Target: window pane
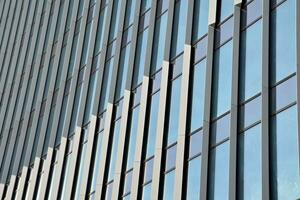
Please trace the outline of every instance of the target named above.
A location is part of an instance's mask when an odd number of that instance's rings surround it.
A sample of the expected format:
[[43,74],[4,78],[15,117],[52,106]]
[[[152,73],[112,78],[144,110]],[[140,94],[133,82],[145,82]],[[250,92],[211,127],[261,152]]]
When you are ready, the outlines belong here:
[[126,11],[126,15],[124,25],[125,29],[126,28],[131,24],[132,24],[134,20],[135,12],[136,0],[127,0]]
[[188,162],[188,168],[187,187],[187,195],[186,199],[189,200],[199,200],[200,196],[200,189],[201,171],[201,156],[200,156]]
[[130,50],[131,45],[127,45],[126,47],[121,50],[120,61],[119,67],[118,70],[118,77],[117,86],[116,95],[115,99],[117,100],[123,96],[124,95],[125,87],[127,79],[127,75],[129,62]]
[[238,136],[238,185],[237,183],[238,189],[238,199],[250,200],[254,199],[257,200],[262,199],[262,166],[261,153],[262,155],[261,148],[262,144],[261,143],[261,126],[257,125],[243,133]]
[[194,62],[195,63],[202,59],[206,56],[207,52],[207,39],[208,37],[206,36],[202,39],[195,45]]
[[[80,155],[79,171],[77,173],[77,180],[76,187],[75,198],[80,199],[80,193],[82,185],[82,182],[84,170],[88,170],[88,166],[84,164],[85,160],[87,151],[87,143],[86,143],[82,145],[82,149]],[[84,134],[83,132],[82,134]],[[86,132],[85,134],[87,134]]]
[[115,59],[110,59],[105,65],[105,70],[102,83],[103,81],[101,92],[100,106],[99,113],[101,113],[106,109],[108,101],[109,94],[111,82],[113,67],[113,60]]
[[96,150],[94,158],[94,164],[92,170],[92,176],[90,189],[90,193],[96,190],[96,185],[99,171],[100,163],[102,159],[101,160],[102,156],[101,153],[102,143],[103,131],[96,136],[97,138]]
[[292,76],[294,77],[290,78],[284,82],[282,83],[281,83],[271,90],[271,111],[274,112],[275,112],[296,101],[296,94],[297,88],[296,90],[297,84],[296,76]]
[[190,158],[200,153],[201,153],[202,149],[202,133],[203,135],[202,129],[201,131],[194,134],[190,136],[189,154],[189,158]]
[[224,23],[217,27],[215,34],[216,35],[215,47],[219,47],[220,46],[226,42],[232,37],[233,37],[233,28],[234,22],[233,17],[230,17],[229,19],[224,22]]
[[[254,0],[242,9],[241,16],[241,27],[242,29],[247,26],[254,22],[256,20],[261,16],[262,16],[262,0]],[[246,1],[245,3],[247,3]]]
[[270,143],[271,147],[271,160],[273,164],[271,164],[271,179],[272,199],[296,199],[300,198],[300,194],[299,155],[299,143],[297,121],[297,107],[293,106],[287,110],[280,113],[273,117],[271,121],[271,139]]
[[145,61],[147,45],[148,33],[148,29],[147,29],[142,33],[141,33],[138,35],[136,52],[137,52],[135,57],[134,76],[133,87],[134,87],[140,83],[142,82],[142,77],[143,79]]
[[177,146],[175,145],[171,147],[172,148],[167,149],[166,162],[166,166],[165,171],[167,171],[175,167],[176,163],[176,148]]
[[[77,124],[77,122],[79,115],[79,111],[82,98],[82,94],[83,84],[81,83],[77,86],[76,91],[74,102],[72,114],[71,119],[71,124],[69,130],[69,134],[72,134],[74,132],[76,124]],[[84,71],[84,70],[85,69],[81,70]]]
[[106,7],[100,11],[100,15],[99,17],[97,30],[95,46],[95,51],[94,49],[95,54],[96,54],[101,51],[103,42],[104,29],[104,25],[106,17],[107,11],[106,13],[107,7]]
[[112,138],[113,139],[111,147],[110,161],[109,166],[108,181],[110,181],[114,178],[115,168],[116,161],[118,148],[119,137],[120,127],[120,121],[121,121],[120,119],[116,121],[114,125],[114,130]]
[[164,56],[165,42],[167,24],[167,20],[168,14],[167,12],[158,18],[155,24],[155,30],[154,37],[153,48],[152,53],[153,51],[151,66],[152,74],[161,68]]
[[133,171],[131,171],[127,173],[125,179],[124,191],[123,192],[124,195],[130,192],[131,190],[132,176]]
[[134,161],[135,155],[136,140],[137,134],[138,123],[139,111],[139,106],[132,111],[130,130],[129,137],[128,153],[127,164],[126,169],[128,170],[132,168],[133,168]]
[[201,62],[194,66],[193,82],[191,91],[192,93],[191,104],[190,113],[191,111],[190,122],[190,131],[188,132],[192,132],[199,128],[203,126],[204,106],[205,87],[206,65],[206,60],[201,61]]
[[149,0],[142,0],[141,5],[141,6],[140,10],[141,8],[140,12],[142,13],[149,9],[151,6],[151,2],[153,1]]
[[223,117],[212,123],[211,128],[211,146],[213,146],[221,142],[227,138],[229,137],[230,133],[230,114],[228,114]]
[[173,58],[177,55],[184,50],[185,38],[186,27],[187,21],[188,3],[184,0],[180,0],[182,1],[176,2],[175,6],[174,17],[173,25],[172,38],[171,58]]
[[221,0],[220,9],[220,22],[227,18],[227,17],[233,13],[233,0]]
[[152,96],[151,99],[151,104],[149,120],[147,142],[147,149],[146,158],[148,158],[153,155],[154,155],[155,151],[156,132],[157,128],[157,122],[159,103],[159,92],[158,92]]
[[157,11],[156,16],[160,15],[162,13],[168,9],[169,4],[169,0],[158,0],[157,7]]
[[271,23],[270,38],[271,42],[270,55],[271,61],[270,59],[271,71],[271,80],[272,84],[273,84],[284,78],[290,74],[296,71],[296,21],[295,23],[296,18],[295,7],[296,9],[295,0],[288,0],[281,5],[277,8],[271,13]]
[[146,183],[152,180],[153,168],[154,158],[152,158],[145,163],[145,167],[144,178],[143,183]]
[[112,181],[110,184],[106,186],[106,189],[105,200],[111,200],[112,198],[113,183]]
[[211,153],[210,161],[209,182],[209,194],[208,199],[211,200],[224,200],[228,199],[229,187],[229,142],[227,142],[223,144],[212,149],[210,153]]
[[200,38],[205,34],[208,32],[208,20],[209,4],[209,0],[195,0],[194,5],[194,10],[193,29],[193,41],[194,41]]
[[81,61],[80,65],[81,67],[87,64],[88,58],[88,54],[90,50],[90,45],[91,39],[90,41],[92,31],[93,29],[92,25],[93,23],[91,22],[87,24],[85,32],[83,48],[81,57]]
[[143,187],[143,192],[142,199],[145,200],[151,200],[151,184],[152,183],[148,184]]
[[261,119],[261,96],[259,96],[257,97],[249,102],[248,102],[242,106],[241,105],[240,112],[240,126],[239,124],[240,130],[248,127]]
[[88,91],[88,94],[86,102],[84,117],[84,124],[86,124],[89,120],[92,113],[92,108],[94,103],[96,91],[96,86],[97,78],[99,71],[98,69],[97,71],[91,74],[90,79]]
[[113,3],[113,10],[112,14],[110,31],[109,38],[109,42],[113,40],[115,38],[116,38],[118,30],[119,22],[122,1],[121,3],[122,0],[114,0]]
[[173,199],[174,187],[175,171],[176,170],[174,170],[170,172],[165,175],[164,185],[163,198],[163,199],[167,200],[171,200]]
[[179,120],[179,116],[178,114],[180,110],[180,98],[181,81],[181,77],[179,77],[172,81],[170,90],[169,111],[168,132],[167,130],[168,136],[168,140],[167,144],[169,145],[177,141],[178,130]]
[[215,52],[214,65],[213,83],[212,106],[212,117],[214,118],[224,113],[230,109],[231,101],[231,88],[232,64],[232,41],[230,41]]
[[248,99],[256,94],[261,91],[262,83],[261,73],[262,71],[262,42],[261,44],[262,39],[261,20],[251,26],[241,33],[241,44],[240,73],[241,79],[240,96],[240,101],[242,102]]

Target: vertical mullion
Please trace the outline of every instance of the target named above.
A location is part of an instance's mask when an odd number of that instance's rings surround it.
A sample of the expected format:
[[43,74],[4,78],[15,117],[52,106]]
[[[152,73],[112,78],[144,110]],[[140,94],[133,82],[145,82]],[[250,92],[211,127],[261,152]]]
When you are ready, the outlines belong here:
[[269,37],[270,15],[270,0],[263,0],[262,3],[263,8],[262,19],[262,26],[263,30],[262,41],[263,47],[262,63],[262,122],[261,120],[262,128],[262,183],[262,198],[266,200],[270,199],[270,185],[269,178],[270,180],[269,173],[270,173],[269,169]]
[[183,186],[185,161],[187,128],[187,119],[188,101],[190,82],[191,57],[192,45],[192,30],[193,24],[194,4],[194,0],[190,0],[188,3],[188,14],[186,31],[184,51],[183,58],[182,77],[181,82],[180,101],[179,124],[179,133],[177,139],[176,160],[175,177],[175,181],[174,198],[179,200],[183,198]]
[[[78,52],[76,52],[76,59],[74,65],[75,63],[74,74],[71,83],[71,87],[68,99],[68,104],[65,124],[66,124],[65,134],[68,135],[70,128],[73,111],[74,101],[76,97],[77,84],[80,71],[80,66],[82,53],[85,34],[87,18],[88,16],[89,5],[89,1],[85,1],[83,11],[83,15],[80,23],[82,28],[80,30],[79,35],[79,39],[77,45]],[[75,169],[78,156],[80,139],[81,133],[81,128],[76,126],[75,129],[75,134],[73,140],[72,152],[71,157],[69,168],[68,175],[71,175],[68,177],[68,182],[70,181],[71,184],[67,184],[66,191],[64,195],[63,193],[63,198],[66,199],[71,199],[72,191],[72,187],[74,184]],[[66,146],[64,146],[63,148],[62,146],[62,151],[65,151]],[[61,141],[65,140],[62,136]]]
[[[126,137],[126,133],[127,121],[129,112],[130,92],[131,94],[130,89],[128,91],[126,87],[124,94],[124,100],[122,108],[122,115],[120,127],[120,133],[119,137],[117,154],[115,170],[114,181],[112,195],[112,199],[118,199],[120,194],[121,188],[122,167],[124,157],[124,153]],[[114,61],[114,69],[111,88],[113,88],[110,92],[109,101],[113,102],[114,103],[115,96],[115,92],[117,87],[118,71],[119,64],[122,45],[122,38],[124,26],[124,20],[121,20],[119,24],[119,34],[117,39],[116,50],[117,50]],[[121,19],[126,17],[126,2],[122,0],[122,4],[121,6],[122,8],[120,16]],[[140,2],[138,3],[137,3],[136,7],[140,7],[141,2]],[[139,21],[139,17],[135,17],[135,21]],[[132,56],[132,61],[134,61],[134,56]],[[130,63],[133,67],[134,62]],[[131,49],[134,46],[130,46]],[[128,74],[130,73],[129,71]]]
[[[148,33],[146,55],[145,61],[144,74],[142,84],[140,106],[139,112],[138,127],[137,131],[135,155],[133,170],[132,174],[131,195],[130,195],[133,200],[139,199],[139,185],[141,177],[142,154],[143,150],[143,143],[145,135],[146,113],[148,100],[149,80],[151,69],[152,48],[153,46],[154,34],[156,18],[157,2],[152,0],[151,7],[150,20],[148,29]],[[136,46],[138,35],[138,19],[134,23],[133,31],[134,29],[132,45],[133,47],[130,57],[130,70],[131,74],[129,73],[128,75],[125,94],[131,90],[132,82],[133,71]],[[139,17],[140,15],[140,10],[137,10],[136,16]],[[127,108],[123,108],[123,114],[125,109],[129,109],[129,104]]]
[[230,158],[229,165],[229,199],[236,200],[236,192],[237,184],[236,186],[237,166],[237,145],[238,123],[238,96],[239,74],[239,64],[240,30],[240,26],[241,6],[240,8],[242,2],[235,0],[233,18],[234,18],[233,45],[233,55],[232,78],[231,108],[230,113],[230,141],[229,160]]
[[175,6],[175,1],[169,1],[168,13],[167,26],[165,46],[164,53],[164,59],[162,67],[162,71],[160,88],[159,107],[158,119],[157,128],[157,134],[155,152],[154,162],[153,166],[155,170],[153,170],[152,189],[152,199],[160,199],[161,181],[162,162],[164,137],[166,118],[165,113],[166,115],[167,101],[167,94],[169,82],[170,55],[172,38],[171,36],[172,34],[173,22]]
[[[86,66],[87,70],[85,74],[84,81],[85,82],[83,90],[83,95],[82,93],[83,99],[80,108],[79,112],[79,116],[77,124],[77,126],[82,126],[87,97],[88,92],[90,85],[90,76],[91,76],[93,72],[91,74],[93,59],[95,42],[97,34],[97,27],[99,19],[102,0],[96,2],[96,4],[94,10],[96,14],[93,19],[92,30],[90,37],[90,46],[93,47],[88,50],[89,54],[87,64]],[[95,127],[97,118],[95,117],[97,116],[91,116],[89,128],[88,138],[86,150],[85,165],[84,171],[82,177],[83,177],[82,184],[81,188],[79,192],[80,194],[80,198],[83,199],[85,198],[87,190],[88,178],[91,160],[93,146],[95,133],[95,129],[94,129],[90,127]]]
[[207,199],[208,197],[207,190],[208,192],[208,173],[209,151],[209,143],[210,123],[211,119],[210,114],[211,107],[212,87],[213,60],[214,46],[215,26],[217,14],[217,0],[211,0],[209,3],[209,14],[208,25],[207,58],[206,69],[205,92],[204,105],[203,128],[203,135],[201,161],[201,168],[200,195],[200,199]]
[[[108,45],[109,35],[112,15],[113,5],[113,1],[109,1],[106,9],[107,9],[108,14],[106,16],[105,26],[104,26],[103,45],[100,58],[100,64],[99,71],[99,75],[97,78],[96,85],[98,85],[100,89],[96,91],[95,97],[96,101],[94,102],[92,114],[97,116],[98,114],[98,107],[100,103],[100,98],[103,82],[103,78],[105,71],[105,63]],[[107,158],[108,158],[107,154],[108,150],[109,136],[111,125],[112,118],[113,104],[112,104],[108,102],[104,125],[103,138],[103,140],[101,150],[103,157],[101,164],[100,162],[99,170],[99,174],[97,178],[96,188],[95,199],[100,199],[103,193],[103,189],[105,170],[105,165],[107,162]]]

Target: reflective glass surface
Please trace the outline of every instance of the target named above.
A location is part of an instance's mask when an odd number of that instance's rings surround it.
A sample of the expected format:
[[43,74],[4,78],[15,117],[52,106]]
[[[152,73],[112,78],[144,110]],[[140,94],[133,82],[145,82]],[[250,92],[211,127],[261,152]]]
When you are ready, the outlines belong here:
[[151,105],[150,112],[148,129],[147,148],[146,156],[147,158],[150,156],[154,155],[155,151],[156,134],[157,126],[157,122],[159,103],[159,92],[158,92],[152,96],[151,99]]
[[297,83],[296,76],[294,76],[290,78],[282,83],[281,83],[271,90],[271,111],[274,112],[275,112],[283,108],[296,101]]
[[134,71],[134,77],[133,86],[135,86],[142,82],[142,78],[143,78],[145,62],[147,45],[148,34],[148,30],[147,28],[144,32],[139,34],[138,37],[137,43],[136,52]]
[[127,75],[129,64],[130,49],[131,45],[127,45],[126,47],[121,50],[120,64],[118,70],[118,75],[117,86],[116,95],[115,99],[118,99],[124,95],[125,87],[127,79]]
[[192,89],[191,107],[190,110],[191,110],[190,123],[190,132],[192,132],[197,129],[201,127],[203,123],[204,109],[205,84],[206,60],[201,61],[201,62],[194,66],[193,80]]
[[99,172],[100,163],[102,159],[101,160],[102,155],[101,154],[102,142],[103,132],[100,132],[97,136],[96,150],[94,160],[94,164],[92,169],[91,182],[90,190],[88,191],[92,192],[96,190],[96,185]]
[[233,13],[233,2],[234,4],[233,0],[223,0],[219,1],[220,3],[220,22],[227,18],[229,16]]
[[146,162],[145,165],[144,180],[143,182],[146,183],[152,180],[153,169],[154,159],[155,158],[152,158]]
[[158,18],[155,24],[154,40],[153,45],[152,56],[151,69],[152,73],[153,73],[163,66],[162,65],[162,64],[164,56],[165,43],[167,24],[167,20],[168,14],[167,12]]
[[119,139],[120,125],[120,121],[121,121],[120,119],[116,121],[114,125],[114,129],[112,141],[111,151],[109,167],[108,181],[110,181],[114,178],[115,168],[116,161],[117,157],[118,145]]
[[127,164],[126,169],[128,170],[132,168],[133,168],[134,161],[135,155],[135,151],[137,140],[136,142],[137,134],[138,123],[139,111],[139,106],[133,109],[135,110],[132,111],[132,115],[130,128],[129,137],[129,142],[127,156]]
[[165,175],[164,185],[163,198],[163,199],[167,200],[171,200],[173,199],[174,187],[175,174],[175,170],[174,170],[170,172]]
[[173,143],[177,140],[178,131],[179,121],[179,115],[178,115],[180,108],[180,98],[177,97],[180,97],[181,81],[181,77],[179,77],[172,81],[170,91],[169,115],[168,128],[168,145],[172,144]]
[[297,120],[297,108],[298,107],[294,106],[278,114],[271,119],[271,139],[270,143],[271,149],[271,174],[271,194],[273,199],[298,199],[300,196],[300,184],[299,151],[299,144]]
[[216,121],[212,123],[211,128],[211,137],[210,142],[211,140],[211,146],[213,146],[223,141],[227,138],[229,137],[230,133],[230,114],[228,114],[224,116]]
[[172,37],[171,54],[171,58],[173,58],[177,55],[184,50],[185,36],[187,20],[188,5],[185,0],[181,0],[181,1],[176,2],[175,7],[174,17],[173,26]]
[[248,127],[261,119],[261,113],[262,105],[261,107],[262,101],[261,96],[259,96],[254,99],[241,106],[240,109],[239,115],[240,119],[240,125],[239,123],[240,130]]
[[270,31],[270,44],[271,46],[270,51],[270,55],[272,59],[270,60],[271,74],[271,83],[273,84],[284,78],[290,74],[296,71],[296,23],[295,21],[296,17],[295,6],[296,0],[287,0],[279,6],[273,11],[271,12],[270,25],[271,30]]
[[195,0],[194,5],[194,10],[193,29],[193,41],[194,41],[200,38],[205,34],[208,32],[208,20],[209,4],[209,0]]
[[199,200],[200,196],[200,189],[201,171],[201,156],[199,156],[189,161],[188,166],[188,171],[187,184],[187,188],[186,199],[189,200]]
[[152,183],[148,184],[143,187],[143,191],[142,198],[144,200],[151,200],[151,184]]
[[212,118],[219,116],[224,113],[230,109],[231,101],[231,92],[232,70],[232,41],[230,41],[223,46],[215,52],[214,65],[214,69],[213,71],[214,75],[213,79],[212,106]]
[[262,77],[261,79],[262,73],[262,32],[261,20],[252,25],[241,33],[241,46],[240,69],[240,103],[248,99],[256,94],[261,91],[262,85]]
[[189,151],[189,158],[193,157],[200,153],[201,153],[202,149],[202,139],[203,135],[201,134],[203,134],[202,130],[198,132],[197,132],[190,136]]
[[262,150],[261,135],[261,126],[260,124],[248,130],[243,133],[238,135],[238,170],[237,168],[238,174],[238,179],[237,183],[238,189],[237,188],[238,195],[238,199],[242,199],[246,200],[257,199],[257,200],[262,199],[262,161],[261,154],[262,156],[261,148]]
[[173,146],[168,149],[167,148],[166,164],[165,171],[167,171],[175,167],[176,163],[176,148],[177,146],[175,145]]
[[209,174],[208,199],[211,200],[224,200],[228,199],[229,187],[229,142],[225,142],[210,151],[210,163]]

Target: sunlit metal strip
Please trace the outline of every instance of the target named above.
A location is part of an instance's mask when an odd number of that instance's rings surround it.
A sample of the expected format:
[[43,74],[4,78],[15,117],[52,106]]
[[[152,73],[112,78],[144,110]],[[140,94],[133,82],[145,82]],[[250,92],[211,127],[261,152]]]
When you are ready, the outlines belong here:
[[[151,68],[152,49],[153,47],[154,36],[156,17],[157,5],[157,1],[152,1],[150,15],[150,20],[148,30],[148,34],[146,54],[144,74],[142,83],[139,113],[137,134],[136,141],[135,157],[134,162],[132,175],[131,194],[131,199],[135,200],[139,198],[139,193],[140,185],[139,185],[141,178],[141,169],[143,153],[143,144],[146,136],[145,133],[147,105],[148,101],[149,84]],[[137,32],[136,35],[133,35],[133,38],[137,39]],[[128,78],[131,83],[132,77],[129,76]],[[131,85],[128,85],[129,90],[131,87]],[[134,27],[138,29],[138,26]]]
[[151,195],[152,199],[159,199],[160,195],[159,190],[160,192],[161,182],[162,161],[163,151],[163,145],[166,119],[167,97],[169,81],[170,56],[171,48],[171,38],[173,26],[173,22],[175,6],[175,1],[169,1],[168,13],[167,26],[165,46],[164,53],[164,60],[162,66],[161,79],[160,90],[159,105],[159,109],[157,127],[157,131],[154,162],[153,166],[155,170],[153,170],[152,188]]
[[174,193],[174,199],[179,200],[186,197],[183,197],[184,176],[185,160],[186,149],[187,129],[188,101],[189,93],[190,89],[189,89],[191,65],[192,43],[192,30],[193,24],[194,4],[194,0],[190,0],[188,3],[188,12],[186,29],[184,50],[183,59],[182,73],[180,97],[179,127],[178,128],[179,130],[177,139],[176,160],[175,176]]
[[217,17],[217,0],[211,0],[209,4],[209,14],[207,48],[207,58],[205,80],[205,91],[204,106],[203,129],[202,154],[201,152],[201,171],[200,194],[200,199],[207,199],[208,195],[207,193],[208,187],[208,173],[209,151],[209,144],[210,122],[211,99],[212,82],[213,64],[214,41],[216,17]]
[[[116,163],[113,187],[112,195],[112,199],[118,199],[122,190],[121,185],[122,171],[124,162],[124,158],[127,158],[124,154],[126,142],[126,134],[128,134],[127,126],[130,110],[130,101],[131,95],[132,79],[134,71],[134,64],[136,52],[136,48],[138,33],[138,27],[140,19],[140,13],[141,1],[137,1],[135,5],[135,16],[132,27],[133,31],[132,36],[132,40],[130,46],[129,64],[126,80],[126,84],[124,93],[124,97],[122,105],[122,114],[119,137],[118,145],[118,149]],[[116,60],[120,61],[120,55],[122,46],[121,41],[122,43],[122,34],[120,34],[119,42],[117,40],[117,47],[120,51],[117,54]],[[114,101],[115,97],[115,90],[110,97],[112,102]],[[120,25],[120,30],[124,30],[124,25],[122,22]],[[125,8],[123,12],[124,18],[126,17]],[[117,80],[115,82],[115,89],[117,88]],[[114,64],[119,65],[119,61]],[[115,75],[115,79],[117,79],[117,73]]]

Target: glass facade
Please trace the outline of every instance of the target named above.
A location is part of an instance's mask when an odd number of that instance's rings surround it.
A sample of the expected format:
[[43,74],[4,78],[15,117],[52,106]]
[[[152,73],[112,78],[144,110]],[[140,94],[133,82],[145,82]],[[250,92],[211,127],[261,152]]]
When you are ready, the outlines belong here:
[[255,200],[272,199],[279,200],[300,199],[300,172],[299,91],[300,83],[299,62],[300,3],[296,0],[144,0],[21,0],[7,0],[0,3],[0,199],[99,199],[112,200],[119,199],[146,200],[159,199],[214,200],[233,199]]

